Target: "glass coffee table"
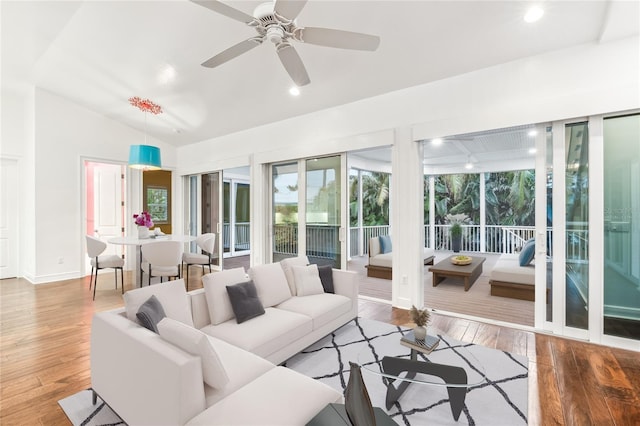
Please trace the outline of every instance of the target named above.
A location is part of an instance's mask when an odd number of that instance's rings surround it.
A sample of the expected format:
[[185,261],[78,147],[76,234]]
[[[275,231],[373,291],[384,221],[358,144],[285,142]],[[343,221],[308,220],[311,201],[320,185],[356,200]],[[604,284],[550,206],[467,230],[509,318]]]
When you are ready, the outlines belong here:
[[369,351],[358,353],[358,362],[363,370],[383,377],[387,387],[385,404],[388,411],[395,404],[410,385],[419,386],[433,386],[446,387],[448,394],[453,418],[457,421],[463,408],[468,387],[478,385],[486,381],[484,368],[474,355],[462,345],[451,347],[441,343],[437,334],[430,334],[424,342],[415,340],[412,330],[399,339],[399,344],[406,347],[411,353],[406,356],[387,356],[377,359]]

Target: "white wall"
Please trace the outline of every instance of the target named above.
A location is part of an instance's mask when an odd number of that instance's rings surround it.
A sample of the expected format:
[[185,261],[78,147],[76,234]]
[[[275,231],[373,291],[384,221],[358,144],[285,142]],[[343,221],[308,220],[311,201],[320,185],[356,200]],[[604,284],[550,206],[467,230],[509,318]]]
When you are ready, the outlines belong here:
[[[82,163],[84,158],[127,163],[129,144],[137,144],[144,141],[144,134],[43,90],[35,89],[35,181],[31,190],[35,199],[35,219],[27,225],[34,229],[37,242],[34,253],[27,249],[25,256],[35,258],[35,269],[23,271],[25,277],[35,283],[47,282],[80,276],[84,255],[84,239],[82,209],[83,192],[82,183],[83,168]],[[148,143],[161,147],[163,166],[167,168],[175,168],[175,148],[150,137]],[[64,263],[58,263],[61,257]]]

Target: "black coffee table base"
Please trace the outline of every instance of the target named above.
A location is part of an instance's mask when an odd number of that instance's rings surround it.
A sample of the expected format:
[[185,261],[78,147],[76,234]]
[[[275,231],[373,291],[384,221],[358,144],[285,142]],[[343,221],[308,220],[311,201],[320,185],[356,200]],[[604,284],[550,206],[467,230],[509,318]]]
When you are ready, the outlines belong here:
[[[413,379],[417,373],[422,373],[442,378],[444,382],[449,384],[464,385],[468,384],[466,371],[460,367],[434,363],[427,361],[417,361],[416,350],[411,350],[411,359],[407,359],[385,356],[382,360],[382,366],[384,373],[389,375],[398,376],[402,373],[407,373],[405,378]],[[467,390],[467,386],[447,386],[453,418],[457,421],[463,408]],[[388,411],[400,397],[412,382],[400,379],[396,380],[402,380],[397,387],[393,385],[394,379],[386,377],[389,382],[387,386],[386,401],[386,407]]]

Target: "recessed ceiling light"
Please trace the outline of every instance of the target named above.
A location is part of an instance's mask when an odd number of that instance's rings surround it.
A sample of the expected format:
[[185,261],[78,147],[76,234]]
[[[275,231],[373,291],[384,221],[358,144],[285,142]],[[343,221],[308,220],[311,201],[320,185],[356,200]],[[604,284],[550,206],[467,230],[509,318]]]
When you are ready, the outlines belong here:
[[434,146],[440,146],[443,142],[444,141],[440,138],[436,138],[431,141]]
[[159,84],[168,84],[174,81],[176,77],[176,71],[173,66],[169,64],[165,64],[157,74],[157,80]]
[[294,86],[289,89],[289,93],[293,96],[298,96],[300,93],[300,91],[298,87]]
[[530,23],[532,23],[538,21],[544,15],[544,11],[541,7],[537,6],[531,6],[533,7],[529,8],[524,17],[525,22]]
[[465,165],[465,169],[471,169],[473,168],[473,164],[471,162],[467,162]]
[[528,132],[528,136],[530,137],[534,137],[536,136],[538,132],[535,130],[531,130]]
[[530,148],[528,151],[528,153],[532,155],[536,153],[537,151],[537,149],[535,148]]

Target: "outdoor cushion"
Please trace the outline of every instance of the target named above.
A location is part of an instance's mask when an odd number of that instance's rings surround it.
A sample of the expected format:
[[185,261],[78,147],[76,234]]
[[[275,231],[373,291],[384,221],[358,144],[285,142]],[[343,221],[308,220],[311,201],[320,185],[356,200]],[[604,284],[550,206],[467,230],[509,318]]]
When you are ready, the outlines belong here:
[[392,245],[391,238],[388,234],[383,236],[379,236],[380,245],[380,249],[383,254],[390,253],[392,250]]
[[502,254],[491,271],[490,276],[490,280],[495,281],[508,282],[520,284],[527,284],[534,285],[535,281],[535,265],[528,265],[523,267],[519,266],[519,259],[517,254]]
[[528,240],[519,255],[519,266],[525,266],[531,263],[535,255],[535,240]]

